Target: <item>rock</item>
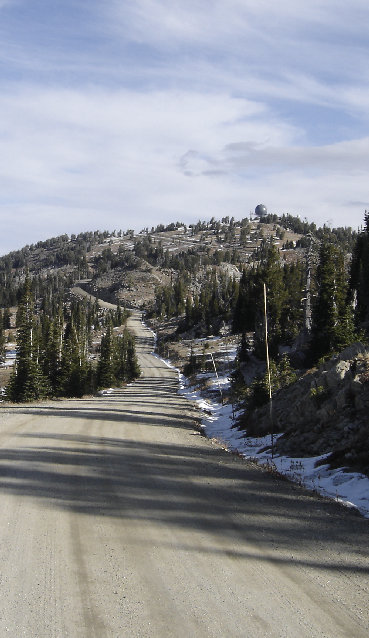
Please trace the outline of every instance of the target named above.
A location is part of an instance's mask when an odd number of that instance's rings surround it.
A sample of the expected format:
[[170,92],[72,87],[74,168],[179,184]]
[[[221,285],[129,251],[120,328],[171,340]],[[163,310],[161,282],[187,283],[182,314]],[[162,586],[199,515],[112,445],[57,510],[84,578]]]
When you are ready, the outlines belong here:
[[[292,456],[304,456],[328,453],[336,463],[357,465],[360,460],[363,472],[369,465],[369,451],[364,439],[369,429],[368,418],[369,406],[369,351],[361,344],[354,344],[338,356],[333,358],[315,371],[308,374],[293,385],[282,390],[273,398],[274,412],[280,430],[284,435],[278,439],[277,450],[281,453],[287,453]],[[268,414],[266,409],[260,408],[258,415],[259,424],[254,423],[253,429],[264,428],[267,421]]]
[[356,358],[359,354],[363,354],[368,352],[368,348],[362,342],[358,342],[351,345],[346,348],[338,355],[338,359],[342,361],[343,360],[352,360]]

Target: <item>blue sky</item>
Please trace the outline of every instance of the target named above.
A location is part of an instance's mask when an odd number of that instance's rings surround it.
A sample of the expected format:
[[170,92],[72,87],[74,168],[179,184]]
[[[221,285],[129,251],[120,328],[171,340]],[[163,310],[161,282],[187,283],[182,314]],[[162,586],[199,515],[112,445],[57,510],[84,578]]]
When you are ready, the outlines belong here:
[[238,219],[248,215],[258,203],[264,203],[270,212],[296,214],[322,225],[359,227],[369,203],[369,27],[369,5],[366,0],[309,0],[309,4],[300,0],[208,0],[0,0],[0,213],[1,219],[0,254],[52,236],[86,230],[140,228],[178,220],[189,222],[232,214]]

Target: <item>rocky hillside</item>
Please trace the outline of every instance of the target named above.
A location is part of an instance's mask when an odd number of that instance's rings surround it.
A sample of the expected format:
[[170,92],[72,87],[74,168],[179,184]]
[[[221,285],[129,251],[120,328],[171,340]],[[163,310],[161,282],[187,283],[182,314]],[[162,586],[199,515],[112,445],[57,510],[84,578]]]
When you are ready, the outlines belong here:
[[[346,466],[369,475],[369,347],[359,343],[349,347],[317,368],[306,373],[298,381],[276,393],[273,399],[273,430],[284,434],[278,438],[276,448],[278,453],[299,457],[329,454],[329,461],[333,467]],[[242,425],[248,434],[257,436],[270,432],[270,414],[269,405],[265,405],[243,416]]]
[[[217,361],[216,338],[234,346],[244,341],[244,349],[253,348],[257,368],[264,367],[262,283],[268,288],[268,315],[271,356],[277,365],[283,352],[289,351],[292,364],[302,368],[327,353],[315,352],[316,358],[305,356],[304,343],[311,314],[310,300],[318,298],[320,291],[323,343],[326,335],[333,337],[325,325],[332,313],[346,318],[342,325],[350,326],[350,316],[345,314],[351,257],[358,238],[350,229],[320,228],[289,215],[246,218],[239,221],[226,217],[221,220],[200,221],[188,226],[180,222],[141,231],[93,231],[70,236],[65,235],[32,245],[0,258],[0,304],[3,332],[0,336],[0,360],[6,343],[14,349],[16,313],[27,271],[30,275],[36,311],[39,321],[61,308],[68,309],[73,297],[82,298],[90,294],[107,302],[141,310],[149,317],[160,334],[159,342],[167,356],[171,355],[182,365],[200,373],[205,372],[208,351]],[[332,452],[332,462],[368,468],[362,454],[367,428],[365,420],[367,354],[363,345],[356,352],[351,351],[304,375],[299,382],[280,392],[274,398],[275,430],[284,433],[277,443],[280,449],[292,455]],[[356,254],[359,320],[364,325],[367,312],[364,298],[366,277],[361,277],[363,260],[369,263],[363,244]],[[245,426],[250,433],[263,433],[269,426],[269,408],[260,408],[245,416]],[[336,332],[329,351],[335,351],[336,343],[351,343],[358,337]],[[323,292],[332,288],[326,275],[333,272],[335,296],[328,309]],[[319,247],[326,243],[329,247],[323,271]],[[0,363],[0,376],[7,366]]]

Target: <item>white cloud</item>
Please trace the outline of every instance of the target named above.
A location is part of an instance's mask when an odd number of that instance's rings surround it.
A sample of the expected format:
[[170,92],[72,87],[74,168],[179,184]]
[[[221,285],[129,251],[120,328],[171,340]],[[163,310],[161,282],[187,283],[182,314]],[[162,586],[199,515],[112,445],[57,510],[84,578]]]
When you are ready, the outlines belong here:
[[[43,236],[86,227],[85,219],[96,227],[107,226],[118,227],[147,225],[149,217],[155,225],[158,219],[170,219],[173,214],[181,217],[206,213],[205,201],[219,195],[219,185],[205,180],[196,188],[191,187],[179,168],[180,159],[192,144],[209,152],[216,152],[219,139],[223,144],[240,138],[241,131],[252,130],[253,125],[247,122],[247,118],[255,119],[265,110],[258,104],[221,95],[204,95],[173,91],[149,93],[138,93],[126,90],[116,91],[90,90],[86,92],[54,89],[30,88],[2,95],[0,99],[0,182],[3,204],[0,209],[3,220],[12,217],[20,221],[29,244],[30,226]],[[270,127],[260,122],[252,135],[268,136]],[[188,193],[192,193],[190,206],[186,205]],[[281,138],[273,131],[274,139]]]
[[228,213],[242,218],[262,200],[275,212],[299,212],[311,219],[334,217],[330,210],[333,201],[339,226],[352,222],[352,213],[356,214],[355,225],[360,223],[363,213],[352,200],[366,201],[369,140],[365,139],[322,147],[304,147],[300,145],[301,131],[270,114],[265,105],[223,94],[205,94],[182,91],[158,91],[149,93],[124,90],[109,91],[100,89],[78,90],[47,89],[41,87],[9,92],[0,96],[0,186],[3,203],[0,207],[2,219],[16,218],[26,237],[25,243],[60,233],[99,228],[137,228],[175,219],[187,221],[214,215],[220,217]]
[[325,173],[326,175],[338,172],[347,175],[369,173],[369,137],[361,140],[356,140],[318,147],[296,147],[258,146],[248,143],[240,143],[228,145],[223,151],[224,161],[218,160],[218,166],[224,170],[226,166],[231,170],[243,170],[249,168],[267,171],[271,170],[276,173],[282,172],[287,169],[293,168],[310,175]]
[[[14,20],[0,24],[0,89],[0,212],[3,230],[12,217],[24,231],[25,243],[62,232],[101,227],[141,227],[179,218],[188,221],[209,215],[242,217],[263,200],[273,212],[298,212],[322,223],[333,216],[341,225],[360,223],[367,198],[369,85],[366,36],[369,7],[363,0],[344,3],[339,0],[294,1],[250,0],[146,0],[63,3],[59,22],[41,0],[27,6],[27,29],[20,10],[1,12]],[[73,20],[74,10],[86,20]]]
[[[277,3],[272,0],[227,0],[202,1],[196,0],[137,0],[128,4],[116,0],[103,5],[105,19],[100,22],[124,43],[135,42],[142,46],[138,58],[143,55],[137,70],[154,81],[164,81],[194,87],[227,86],[229,91],[260,101],[264,97],[270,100],[291,100],[301,104],[306,102],[323,106],[333,106],[367,119],[367,104],[369,93],[369,72],[367,66],[368,51],[366,28],[369,18],[369,4],[363,0],[355,0],[349,4],[336,0],[313,0],[307,3],[300,0],[283,0]],[[145,47],[153,47],[153,60],[159,51],[156,64],[145,57]]]
[[[345,28],[350,34],[365,33],[364,19],[369,13],[368,4],[363,0],[354,0],[349,5],[338,0],[312,0],[308,3],[301,0],[282,0],[276,4],[273,0],[230,0],[226,3],[222,0],[215,0],[210,3],[206,0],[135,0],[129,4],[114,0],[105,7],[113,18],[115,25],[130,29],[126,36],[143,42],[151,41],[164,46],[173,45],[177,41],[209,43],[215,48],[220,42],[223,47],[226,41],[234,43],[235,38],[247,39],[248,36],[261,39],[264,43],[271,39],[271,34],[278,34],[279,38],[285,34],[306,36],[311,28],[320,26],[331,32]],[[360,20],[355,20],[355,16],[360,16]]]
[[148,93],[129,91],[105,91],[101,90],[77,91],[39,88],[0,96],[0,131],[3,151],[0,158],[1,175],[9,179],[32,183],[36,189],[53,188],[75,173],[79,179],[89,178],[92,170],[100,170],[101,176],[108,174],[114,177],[118,171],[151,167],[162,164],[176,166],[181,156],[193,146],[208,153],[217,151],[219,147],[245,138],[257,142],[268,140],[275,144],[285,143],[294,139],[296,132],[295,128],[265,118],[265,107],[257,103],[220,94],[205,94],[176,91],[160,91]]

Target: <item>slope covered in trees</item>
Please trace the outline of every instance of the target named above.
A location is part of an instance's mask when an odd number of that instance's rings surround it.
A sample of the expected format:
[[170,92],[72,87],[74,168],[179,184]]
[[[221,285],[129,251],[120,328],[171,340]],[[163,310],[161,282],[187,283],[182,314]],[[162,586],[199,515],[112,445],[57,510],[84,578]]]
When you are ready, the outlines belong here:
[[[369,307],[366,283],[368,272],[368,217],[364,231],[358,234],[348,229],[319,228],[290,215],[272,215],[260,220],[225,218],[201,222],[188,226],[180,222],[143,229],[137,236],[133,231],[95,231],[69,237],[65,235],[32,245],[0,258],[0,299],[2,331],[0,335],[0,355],[10,327],[10,318],[18,307],[18,341],[22,339],[25,298],[33,299],[33,315],[31,352],[26,347],[28,360],[38,367],[40,392],[81,394],[108,378],[119,381],[125,374],[119,368],[118,359],[125,360],[130,348],[128,336],[122,334],[118,339],[107,321],[102,339],[101,332],[103,320],[94,304],[71,303],[69,292],[74,283],[113,302],[139,307],[157,321],[173,319],[177,326],[177,337],[215,335],[224,330],[243,335],[242,343],[251,343],[255,354],[262,359],[264,346],[263,284],[266,283],[270,354],[277,365],[286,349],[290,352],[292,365],[299,352],[299,363],[311,364],[357,339],[369,322]],[[101,352],[100,364],[91,364],[92,332],[100,328]],[[146,297],[140,292],[144,283],[147,288]],[[106,361],[112,362],[110,371],[106,372]],[[21,355],[18,342],[18,360]]]
[[[26,402],[53,396],[79,397],[94,392],[97,388],[132,380],[140,374],[135,352],[134,338],[124,329],[120,336],[113,335],[113,325],[121,326],[127,318],[127,312],[121,310],[119,306],[115,312],[110,311],[103,316],[97,305],[89,302],[72,300],[68,303],[62,303],[54,313],[35,307],[30,278],[27,273],[23,288],[23,292],[17,313],[17,340],[15,365],[6,390],[7,398],[14,402]],[[98,331],[102,332],[100,348],[101,352],[99,364],[95,366],[91,355],[92,337]],[[106,358],[106,345],[109,339],[111,346],[110,356]]]

